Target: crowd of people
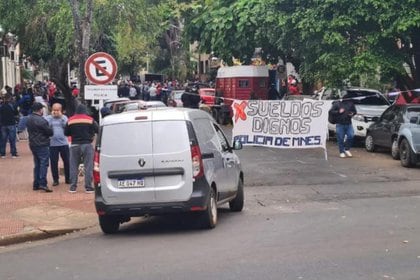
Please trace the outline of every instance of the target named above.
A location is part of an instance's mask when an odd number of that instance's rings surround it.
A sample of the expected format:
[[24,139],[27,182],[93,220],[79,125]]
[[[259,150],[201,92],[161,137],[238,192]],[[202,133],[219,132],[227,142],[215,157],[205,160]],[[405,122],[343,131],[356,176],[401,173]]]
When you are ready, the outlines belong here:
[[[58,164],[61,157],[64,168],[64,182],[69,185],[69,191],[73,193],[77,188],[77,179],[80,163],[83,163],[85,178],[85,189],[88,193],[93,192],[92,183],[93,157],[94,152],[92,144],[95,134],[98,130],[98,125],[94,118],[88,115],[86,106],[77,101],[79,90],[75,85],[72,89],[72,96],[75,102],[74,106],[76,111],[73,116],[66,115],[66,103],[64,95],[52,81],[40,81],[33,84],[23,85],[18,84],[13,88],[6,86],[0,92],[0,158],[5,159],[8,143],[11,158],[19,158],[16,143],[20,137],[28,138],[29,146],[34,158],[34,169],[33,190],[43,190],[47,192],[53,191],[48,186],[47,179],[48,167],[51,167],[52,186],[60,185]],[[198,91],[198,87],[190,87],[191,82],[181,83],[176,80],[161,82],[157,81],[151,82],[134,83],[130,81],[121,81],[118,85],[118,96],[134,100],[139,99],[147,101],[156,100],[166,103],[170,92],[176,89],[184,89],[185,93],[182,97],[184,107],[198,108],[201,100]],[[273,84],[267,92],[267,99],[281,99],[285,94],[277,91]],[[290,94],[298,94],[290,90],[296,84],[295,80],[290,80],[289,85]]]
[[143,100],[148,101],[160,100],[166,104],[166,101],[170,92],[175,89],[180,89],[185,86],[176,80],[173,81],[167,81],[163,82],[155,81],[147,81],[140,83],[135,83],[131,81],[120,81],[118,88],[118,97],[124,97],[129,98],[133,100],[137,100],[139,99]]
[[[74,193],[77,187],[80,163],[83,163],[85,181],[84,185],[86,193],[92,193],[93,160],[94,150],[92,143],[99,128],[97,122],[87,114],[87,107],[79,102],[75,102],[76,110],[72,116],[66,116],[65,111],[66,103],[64,97],[53,82],[47,81],[25,86],[18,85],[13,89],[7,86],[1,94],[0,103],[0,156],[2,160],[6,158],[7,145],[9,142],[11,158],[19,158],[16,143],[21,132],[27,132],[28,144],[33,157],[34,164],[33,175],[33,191],[39,191],[52,192],[47,180],[48,168],[51,166],[52,186],[60,185],[59,158],[63,161],[64,173],[64,183],[69,185],[69,192]],[[77,87],[73,87],[72,94],[75,99],[79,93]]]

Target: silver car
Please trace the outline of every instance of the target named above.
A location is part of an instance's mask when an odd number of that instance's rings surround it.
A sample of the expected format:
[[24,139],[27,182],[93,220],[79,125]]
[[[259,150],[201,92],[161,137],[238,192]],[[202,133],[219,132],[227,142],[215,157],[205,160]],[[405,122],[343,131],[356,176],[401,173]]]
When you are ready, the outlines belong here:
[[401,165],[405,167],[412,167],[416,165],[419,161],[420,157],[420,104],[413,104],[411,105],[407,105],[407,114],[408,122],[402,124],[399,130],[398,137],[398,143]]
[[96,146],[94,175],[95,187],[95,203],[101,227],[104,233],[113,233],[118,231],[120,223],[127,221],[133,216],[154,215],[176,212],[197,212],[203,227],[214,228],[217,222],[217,206],[228,202],[232,211],[241,211],[244,203],[243,180],[244,176],[239,159],[233,150],[242,149],[242,144],[236,141],[232,147],[221,129],[208,114],[200,110],[180,108],[156,108],[151,110],[134,111],[107,116],[102,123]]

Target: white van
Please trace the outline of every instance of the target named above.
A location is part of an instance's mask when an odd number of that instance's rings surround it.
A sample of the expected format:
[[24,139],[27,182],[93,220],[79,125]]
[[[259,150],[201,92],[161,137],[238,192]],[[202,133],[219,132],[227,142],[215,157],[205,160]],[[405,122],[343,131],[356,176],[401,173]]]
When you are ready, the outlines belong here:
[[133,216],[154,215],[177,212],[198,212],[204,227],[213,228],[217,222],[217,206],[229,202],[231,211],[241,211],[244,203],[243,184],[243,174],[239,159],[233,150],[241,149],[242,145],[237,141],[231,146],[221,129],[205,111],[181,108],[157,108],[144,111],[137,111],[111,115],[104,119],[97,139],[94,170],[95,192],[95,204],[99,218],[100,225],[104,233],[114,233],[118,231],[120,223],[127,221]]

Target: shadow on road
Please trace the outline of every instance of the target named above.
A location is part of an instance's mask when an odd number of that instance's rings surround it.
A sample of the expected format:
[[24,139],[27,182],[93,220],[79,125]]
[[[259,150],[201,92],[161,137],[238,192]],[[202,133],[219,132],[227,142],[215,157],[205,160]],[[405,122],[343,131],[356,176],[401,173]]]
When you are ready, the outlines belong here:
[[[141,235],[145,236],[152,235],[172,234],[176,233],[195,232],[199,233],[210,229],[203,228],[200,223],[199,213],[185,213],[181,214],[173,214],[162,216],[138,217],[133,217],[130,222],[122,224],[118,233],[116,234],[119,236],[136,236]],[[227,222],[239,213],[233,213],[227,208],[218,208],[218,225],[220,225]]]

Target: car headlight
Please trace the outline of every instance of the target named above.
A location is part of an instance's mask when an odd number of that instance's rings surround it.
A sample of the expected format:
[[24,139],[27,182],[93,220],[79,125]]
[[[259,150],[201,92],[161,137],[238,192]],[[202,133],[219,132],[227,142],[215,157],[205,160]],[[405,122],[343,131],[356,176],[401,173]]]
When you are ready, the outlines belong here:
[[354,117],[353,115],[353,119],[356,121],[365,122],[365,119],[364,115],[358,114],[357,113]]

